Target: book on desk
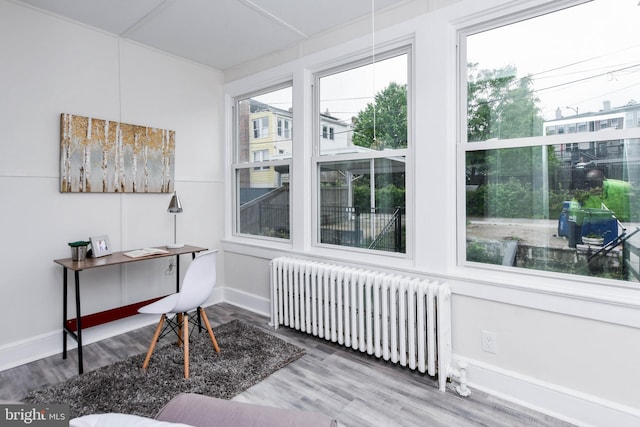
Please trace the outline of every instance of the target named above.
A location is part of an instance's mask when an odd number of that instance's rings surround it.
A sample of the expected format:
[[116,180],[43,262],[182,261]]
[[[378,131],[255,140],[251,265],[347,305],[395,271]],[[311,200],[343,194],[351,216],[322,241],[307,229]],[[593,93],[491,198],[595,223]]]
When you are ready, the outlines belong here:
[[148,247],[146,248],[139,249],[131,251],[122,253],[124,255],[131,258],[138,258],[142,257],[169,253],[169,251],[163,249],[157,248]]

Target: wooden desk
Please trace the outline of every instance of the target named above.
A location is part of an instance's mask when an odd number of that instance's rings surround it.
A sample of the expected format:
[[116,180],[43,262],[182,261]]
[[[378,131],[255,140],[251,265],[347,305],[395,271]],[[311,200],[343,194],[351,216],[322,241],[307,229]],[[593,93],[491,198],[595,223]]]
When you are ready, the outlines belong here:
[[[169,249],[162,247],[167,253],[158,254],[135,258],[124,255],[128,250],[97,258],[88,258],[82,261],[74,261],[70,258],[53,260],[63,267],[63,359],[67,358],[67,337],[71,336],[78,343],[78,354],[79,374],[83,374],[82,333],[82,328],[93,326],[133,315],[137,313],[138,308],[159,299],[164,296],[144,301],[81,317],[81,305],[79,272],[83,270],[119,265],[167,257],[176,256],[176,292],[179,292],[180,278],[180,255],[191,253],[193,258],[198,253],[208,249],[199,247],[186,245],[177,249]],[[76,319],[67,319],[68,314],[68,270],[75,272],[75,297]]]

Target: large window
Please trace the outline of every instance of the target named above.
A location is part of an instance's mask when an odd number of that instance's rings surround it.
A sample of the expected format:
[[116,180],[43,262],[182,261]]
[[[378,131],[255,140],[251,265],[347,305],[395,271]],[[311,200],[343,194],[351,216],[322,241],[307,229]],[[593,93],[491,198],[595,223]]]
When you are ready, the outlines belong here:
[[492,27],[470,28],[460,32],[461,117],[466,118],[460,126],[459,162],[464,174],[465,215],[463,219],[466,251],[463,258],[469,262],[557,272],[634,282],[638,282],[640,234],[634,235],[640,222],[640,47],[635,28],[640,16],[637,0],[596,0],[558,10],[542,10],[531,18],[496,22]]
[[235,233],[286,239],[290,239],[290,167],[292,155],[292,146],[291,133],[293,124],[292,109],[292,89],[290,85],[255,95],[237,98],[235,104],[235,161],[233,168],[235,175]]
[[375,62],[370,59],[317,75],[319,111],[316,139],[317,149],[314,160],[317,170],[318,195],[317,234],[319,243],[372,250],[406,253],[405,177],[408,142],[407,88],[409,55],[407,49],[377,55]]

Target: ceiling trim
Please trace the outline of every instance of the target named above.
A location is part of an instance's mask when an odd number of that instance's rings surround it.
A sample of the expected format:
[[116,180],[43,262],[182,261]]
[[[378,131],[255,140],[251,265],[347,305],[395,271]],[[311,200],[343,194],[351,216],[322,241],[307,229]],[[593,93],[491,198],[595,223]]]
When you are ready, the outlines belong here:
[[242,3],[253,9],[258,12],[264,16],[281,25],[292,31],[307,40],[310,36],[287,22],[279,18],[267,10],[261,7],[252,1],[250,0],[238,0]]
[[127,38],[131,35],[138,29],[150,21],[169,7],[176,1],[174,0],[164,0],[162,3],[155,7],[133,24],[119,34],[120,37]]

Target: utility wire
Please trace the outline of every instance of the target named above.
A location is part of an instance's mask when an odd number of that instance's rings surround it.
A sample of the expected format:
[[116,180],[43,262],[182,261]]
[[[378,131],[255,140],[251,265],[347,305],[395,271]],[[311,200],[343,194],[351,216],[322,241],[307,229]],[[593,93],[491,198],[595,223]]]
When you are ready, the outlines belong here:
[[640,67],[640,63],[632,65],[625,67],[619,68],[615,70],[609,71],[578,79],[554,85],[539,89],[535,90],[535,92],[540,92],[576,83],[608,75],[622,71],[635,68]]

